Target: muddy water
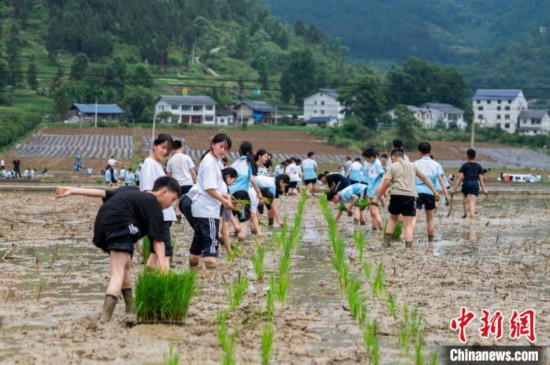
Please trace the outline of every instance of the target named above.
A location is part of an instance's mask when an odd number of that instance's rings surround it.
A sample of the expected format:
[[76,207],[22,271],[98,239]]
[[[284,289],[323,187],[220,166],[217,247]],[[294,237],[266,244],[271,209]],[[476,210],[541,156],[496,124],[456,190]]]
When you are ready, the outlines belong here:
[[[132,318],[125,317],[123,305],[117,306],[112,323],[103,326],[97,322],[108,277],[108,257],[93,247],[90,242],[93,219],[101,202],[95,200],[73,197],[55,202],[51,193],[10,194],[2,191],[3,209],[0,213],[0,257],[11,251],[10,258],[0,261],[0,363],[57,363],[117,363],[124,364],[161,363],[171,344],[181,355],[182,363],[201,364],[218,364],[222,357],[215,331],[216,311],[227,308],[227,284],[235,281],[240,273],[249,276],[253,289],[230,319],[230,326],[239,328],[235,351],[237,363],[259,363],[261,323],[256,314],[264,307],[267,281],[257,282],[249,261],[257,244],[264,243],[269,249],[266,255],[266,276],[277,270],[280,250],[271,247],[270,231],[266,229],[266,237],[249,239],[242,247],[241,254],[231,263],[222,252],[219,269],[215,271],[198,270],[199,293],[195,296],[185,326],[143,325],[134,327]],[[505,194],[480,198],[477,222],[461,219],[460,201],[456,201],[453,215],[447,219],[445,208],[437,212],[437,230],[435,246],[428,248],[424,220],[420,218],[413,249],[406,251],[398,241],[388,249],[381,249],[379,234],[368,232],[369,240],[364,258],[375,266],[382,262],[388,292],[396,297],[397,320],[392,319],[387,307],[387,298],[368,297],[369,318],[378,320],[383,364],[412,363],[399,348],[397,339],[405,305],[418,307],[425,319],[424,334],[429,354],[442,344],[458,344],[457,334],[449,329],[449,320],[458,316],[461,305],[481,316],[481,309],[502,310],[506,323],[513,310],[533,309],[537,311],[537,343],[550,345],[550,248],[548,218],[550,214],[550,195],[522,196]],[[330,261],[332,256],[324,222],[316,201],[307,201],[300,247],[292,256],[291,277],[287,303],[277,306],[273,363],[365,363],[368,356],[362,341],[362,330],[351,317]],[[350,266],[368,294],[371,283],[363,274],[351,236],[352,222],[344,216],[339,225],[341,234],[346,238]],[[184,268],[191,232],[186,224],[174,225],[173,233],[179,243],[175,260],[176,269]],[[481,339],[477,333],[479,326],[477,322],[466,329],[470,343],[495,343],[494,339]],[[283,197],[281,211],[292,218],[297,202],[296,197]],[[496,343],[526,345],[526,338],[511,340],[506,334]],[[142,268],[137,254],[133,260],[135,272]]]

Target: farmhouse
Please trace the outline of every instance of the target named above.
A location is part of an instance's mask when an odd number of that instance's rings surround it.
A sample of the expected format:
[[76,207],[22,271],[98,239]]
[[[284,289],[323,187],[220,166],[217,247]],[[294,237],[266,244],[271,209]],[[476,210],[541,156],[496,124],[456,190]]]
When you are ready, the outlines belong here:
[[304,98],[304,124],[309,126],[316,125],[325,125],[329,126],[342,125],[344,118],[344,107],[339,100],[339,95],[337,91],[333,89],[323,88],[319,88],[319,89],[311,93]]
[[235,122],[243,124],[265,123],[267,124],[276,123],[277,113],[277,108],[265,102],[253,101],[242,101],[244,102],[235,103],[233,107],[234,113],[234,118]]
[[510,133],[515,133],[517,129],[519,116],[523,111],[528,109],[528,103],[522,91],[518,89],[478,89],[472,99],[474,115],[474,122],[483,126],[498,127]]
[[546,110],[537,110],[534,109],[530,110],[522,110],[518,118],[518,122],[517,131],[518,134],[535,135],[540,134],[547,134],[550,130],[550,116]]
[[424,120],[421,120],[424,128],[434,128],[439,125],[448,128],[452,126],[462,129],[466,129],[467,124],[464,120],[464,111],[449,104],[428,102],[421,105],[418,108],[423,116]]
[[165,112],[171,113],[172,117],[168,118],[169,123],[175,122],[179,124],[183,123],[192,124],[215,124],[216,117],[216,102],[211,98],[207,96],[162,96],[156,101],[155,108],[155,115]]
[[104,121],[118,121],[123,112],[123,111],[117,104],[85,104],[75,103],[67,112],[67,122],[93,122],[97,116],[98,119]]

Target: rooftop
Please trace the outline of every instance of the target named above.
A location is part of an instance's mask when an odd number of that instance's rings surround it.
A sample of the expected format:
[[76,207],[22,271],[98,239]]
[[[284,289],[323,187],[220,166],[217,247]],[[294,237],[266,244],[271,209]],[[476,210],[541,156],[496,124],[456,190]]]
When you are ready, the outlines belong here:
[[122,114],[123,110],[116,104],[85,104],[75,103],[71,109],[78,109],[80,112],[88,114],[95,114],[97,111],[97,114]]
[[157,104],[160,100],[169,104],[180,105],[216,105],[216,103],[211,97],[207,96],[180,96],[176,95],[172,96],[163,95],[157,100]]
[[509,99],[514,99],[520,96],[523,96],[522,90],[518,89],[478,89],[471,100],[475,100],[473,101],[480,100],[488,100]]

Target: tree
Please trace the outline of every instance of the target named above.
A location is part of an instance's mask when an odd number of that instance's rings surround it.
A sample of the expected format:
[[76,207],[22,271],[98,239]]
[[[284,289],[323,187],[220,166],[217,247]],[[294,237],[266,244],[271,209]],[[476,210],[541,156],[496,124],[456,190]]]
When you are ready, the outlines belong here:
[[[1,57],[0,59],[0,75],[7,75],[8,71],[8,65]],[[0,77],[0,94],[4,92],[5,88],[7,85],[8,84],[7,79],[6,77]]]
[[70,79],[73,80],[82,80],[84,77],[89,64],[89,61],[87,56],[83,53],[79,53],[75,57],[71,66],[70,73]]
[[144,114],[147,108],[151,108],[153,106],[154,100],[152,93],[150,90],[141,86],[126,88],[125,95],[122,103],[126,112],[128,119],[133,122],[145,119]]
[[22,47],[18,28],[16,24],[13,24],[9,32],[8,36],[6,40],[6,57],[8,68],[7,83],[14,88],[20,85],[23,79],[23,76],[21,70],[21,49]]
[[366,127],[371,128],[376,128],[379,117],[384,113],[386,106],[386,102],[382,80],[371,69],[365,69],[362,76],[356,84],[346,89],[342,93],[341,100],[345,107],[346,114],[355,116],[361,120]]
[[420,122],[415,118],[413,113],[409,110],[407,106],[403,105],[398,105],[395,109],[395,116],[394,120],[397,131],[397,136],[408,146],[416,146],[417,142],[417,139],[415,135],[415,131],[420,127]]
[[138,64],[133,70],[130,74],[128,80],[128,84],[136,86],[142,86],[146,88],[151,88],[154,84],[152,76],[149,70],[146,66],[142,64]]
[[36,63],[34,59],[35,58],[32,58],[29,64],[27,74],[27,82],[29,86],[32,90],[36,90],[38,87],[37,75],[38,73]]
[[296,103],[304,97],[310,92],[314,90],[317,85],[317,65],[314,59],[313,54],[309,49],[292,51],[289,57],[289,62],[287,67],[283,72],[280,82],[281,91],[283,100],[287,102],[293,97]]

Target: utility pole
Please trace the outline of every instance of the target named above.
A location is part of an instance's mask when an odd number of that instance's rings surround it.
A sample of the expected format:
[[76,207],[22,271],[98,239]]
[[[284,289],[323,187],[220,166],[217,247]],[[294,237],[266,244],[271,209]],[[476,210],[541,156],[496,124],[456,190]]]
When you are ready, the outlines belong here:
[[153,146],[153,142],[155,139],[155,134],[156,120],[156,116],[157,116],[156,112],[154,112],[153,121],[152,132],[151,151]]
[[275,125],[279,124],[278,123],[278,105],[275,105]]
[[97,99],[96,97],[95,104],[95,114],[94,123],[94,127],[97,128],[97,122],[98,108]]
[[472,116],[471,129],[471,133],[470,148],[473,149],[474,149],[474,145],[475,131],[475,111]]

